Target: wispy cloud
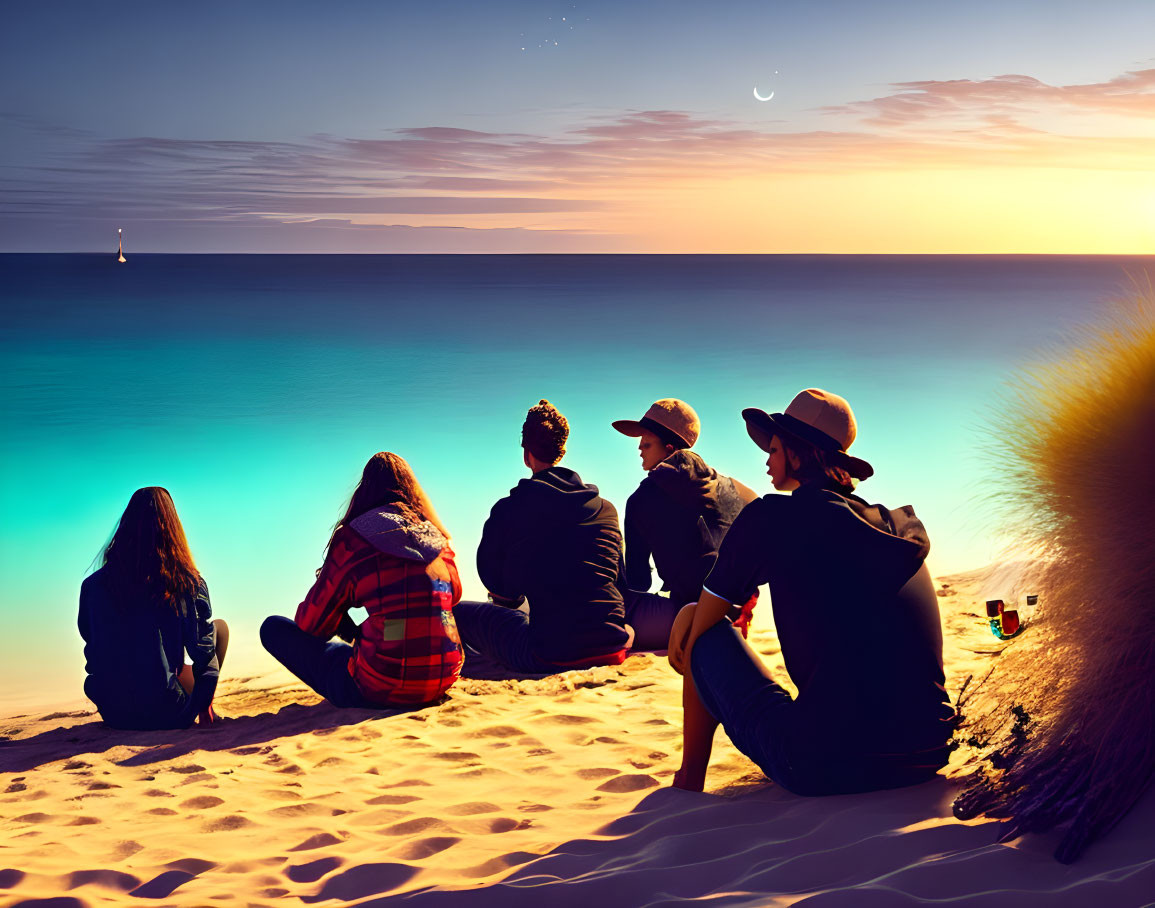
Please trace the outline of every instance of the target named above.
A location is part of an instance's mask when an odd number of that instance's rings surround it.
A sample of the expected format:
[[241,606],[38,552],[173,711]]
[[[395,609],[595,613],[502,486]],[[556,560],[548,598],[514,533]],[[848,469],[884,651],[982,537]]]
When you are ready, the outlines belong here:
[[1048,84],[1030,76],[1011,74],[980,80],[920,81],[897,83],[891,86],[896,91],[883,97],[824,108],[826,113],[859,116],[868,124],[882,128],[947,120],[963,115],[980,115],[992,118],[1011,119],[1019,115],[1061,111],[1105,113],[1155,120],[1155,68],[1125,73],[1105,82],[1057,86]]
[[107,219],[269,226],[313,224],[312,230],[388,227],[390,231],[451,229],[513,231],[519,249],[534,231],[568,236],[623,233],[624,218],[644,219],[646,202],[683,183],[803,173],[842,173],[942,168],[1043,167],[1148,171],[1155,156],[1155,137],[1139,135],[1065,134],[1041,126],[1030,115],[1051,111],[1122,115],[1145,123],[1155,118],[1155,69],[1143,69],[1095,84],[1054,86],[1021,74],[978,80],[902,82],[883,97],[823,109],[839,126],[828,130],[790,131],[785,124],[747,125],[673,110],[625,111],[611,117],[575,122],[568,131],[549,136],[429,126],[401,129],[380,138],[317,135],[293,142],[210,140],[139,137],[104,140],[16,115],[4,115],[16,127],[55,139],[52,152],[0,172],[0,215],[45,221]]

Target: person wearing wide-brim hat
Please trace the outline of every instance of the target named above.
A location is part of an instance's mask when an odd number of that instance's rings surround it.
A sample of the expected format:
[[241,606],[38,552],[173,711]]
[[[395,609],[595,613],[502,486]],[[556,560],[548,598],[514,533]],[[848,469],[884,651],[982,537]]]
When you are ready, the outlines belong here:
[[[626,620],[635,630],[634,649],[665,649],[673,622],[681,606],[698,599],[703,581],[716,561],[718,546],[740,510],[757,495],[744,485],[713,470],[692,448],[700,434],[700,420],[691,406],[680,399],[668,398],[655,401],[639,420],[614,420],[612,427],[624,435],[638,439],[638,448],[645,477],[626,503],[624,527],[625,541],[625,589]],[[652,583],[651,558],[668,596],[649,592]],[[739,617],[743,630],[749,619],[749,609]]]
[[[775,489],[790,495],[767,495],[745,507],[727,533],[698,603],[680,611],[670,639],[670,663],[684,675],[684,757],[673,783],[676,787],[702,790],[715,727],[721,723],[733,742],[775,782],[796,793],[810,795],[856,792],[909,785],[928,779],[947,762],[948,744],[956,719],[944,687],[941,632],[936,595],[924,561],[930,546],[924,528],[910,507],[890,511],[853,495],[855,483],[873,475],[872,466],[847,452],[858,431],[847,400],[819,389],[806,389],[781,414],[746,408],[742,413],[749,435],[767,455],[768,472]],[[733,602],[741,602],[760,584],[768,584],[783,661],[798,691],[797,699],[772,680],[758,656],[723,618]]]

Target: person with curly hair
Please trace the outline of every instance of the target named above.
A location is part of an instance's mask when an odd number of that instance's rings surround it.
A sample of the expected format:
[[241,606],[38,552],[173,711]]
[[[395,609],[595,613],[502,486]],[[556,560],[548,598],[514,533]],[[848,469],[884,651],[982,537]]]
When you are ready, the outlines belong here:
[[623,602],[617,584],[621,562],[622,539],[616,508],[600,496],[596,486],[584,483],[576,472],[560,465],[569,431],[567,419],[544,398],[528,412],[522,428],[523,462],[531,474],[494,505],[485,524],[477,555],[478,574],[490,595],[490,603],[460,603],[454,611],[463,643],[510,673],[545,675],[573,669],[623,662],[631,641],[625,622]]

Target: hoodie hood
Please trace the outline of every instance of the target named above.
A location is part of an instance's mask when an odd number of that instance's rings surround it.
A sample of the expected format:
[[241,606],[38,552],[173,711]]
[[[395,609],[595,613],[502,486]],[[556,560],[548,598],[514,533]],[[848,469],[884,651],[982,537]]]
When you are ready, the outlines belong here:
[[427,564],[433,561],[444,549],[449,540],[428,520],[418,524],[411,523],[397,511],[386,507],[367,512],[349,522],[349,526],[378,551],[403,559]]
[[557,523],[571,524],[585,523],[598,517],[605,503],[595,485],[584,484],[577,473],[565,467],[553,466],[519,482],[509,495],[518,498],[533,518],[552,524]]
[[700,455],[685,449],[675,452],[651,470],[643,482],[651,482],[680,504],[695,508],[701,503],[709,509],[716,497],[720,476],[715,470],[707,465]]

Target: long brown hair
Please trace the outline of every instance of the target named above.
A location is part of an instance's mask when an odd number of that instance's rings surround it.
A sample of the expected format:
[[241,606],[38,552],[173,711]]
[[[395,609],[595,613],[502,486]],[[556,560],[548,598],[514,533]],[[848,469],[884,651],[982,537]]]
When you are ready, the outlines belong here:
[[326,551],[340,528],[359,516],[373,509],[388,506],[396,510],[410,522],[415,524],[427,521],[431,523],[448,539],[449,534],[441,522],[407,462],[399,455],[389,452],[378,452],[371,457],[364,468],[360,482],[352,494],[344,515],[335,526]]
[[111,590],[117,597],[128,598],[143,593],[156,597],[179,613],[183,613],[187,605],[195,596],[200,580],[185,534],[169,492],[163,487],[145,487],[133,493],[102,556],[102,565]]

